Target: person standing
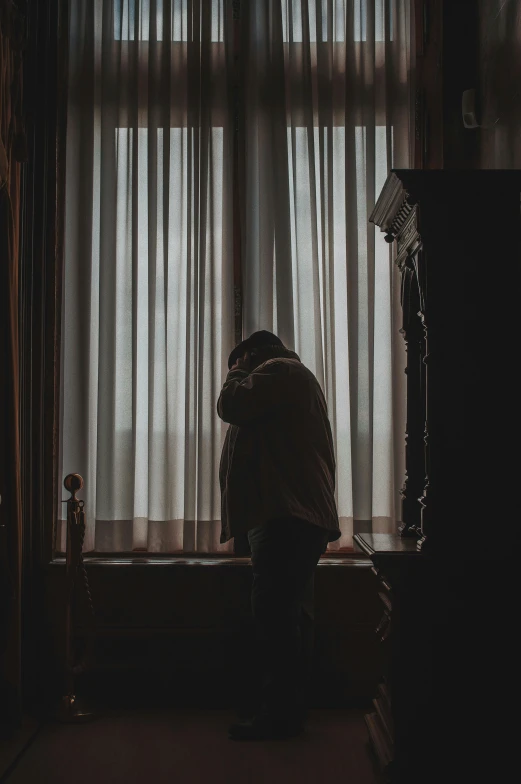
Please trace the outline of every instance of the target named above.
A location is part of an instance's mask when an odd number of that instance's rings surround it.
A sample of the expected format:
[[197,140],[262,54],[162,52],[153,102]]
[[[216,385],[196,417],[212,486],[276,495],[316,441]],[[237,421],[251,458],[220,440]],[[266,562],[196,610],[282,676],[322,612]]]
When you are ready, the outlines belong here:
[[312,661],[314,620],[314,571],[329,542],[341,537],[335,498],[335,460],[332,433],[323,392],[315,376],[275,334],[262,329],[238,344],[228,358],[229,371],[217,403],[218,416],[229,425],[222,451],[220,469],[222,544],[233,538],[236,554],[251,554],[253,577],[251,604],[260,665],[262,670],[261,707],[251,719],[231,724],[229,738],[235,740],[285,739],[304,731],[307,712],[307,700]]

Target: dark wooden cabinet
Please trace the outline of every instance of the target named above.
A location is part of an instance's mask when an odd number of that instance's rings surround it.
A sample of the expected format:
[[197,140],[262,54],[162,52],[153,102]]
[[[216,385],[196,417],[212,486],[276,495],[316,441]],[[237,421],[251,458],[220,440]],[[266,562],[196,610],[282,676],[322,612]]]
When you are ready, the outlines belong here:
[[396,246],[395,260],[402,274],[401,300],[407,357],[406,475],[402,487],[402,523],[396,535],[355,535],[355,544],[371,558],[380,582],[382,620],[377,632],[386,650],[386,669],[367,722],[373,748],[388,779],[396,784],[482,780],[489,763],[490,775],[497,776],[512,744],[504,743],[511,722],[502,722],[517,669],[513,597],[515,592],[514,536],[521,517],[517,507],[521,410],[518,367],[521,354],[521,171],[442,171],[392,170],[370,218]]
[[466,547],[480,552],[490,533],[489,516],[511,513],[511,498],[504,491],[517,482],[518,463],[510,459],[515,439],[520,433],[519,387],[517,381],[521,342],[520,300],[521,290],[521,220],[520,213],[521,171],[439,171],[397,170],[390,173],[370,220],[382,229],[389,241],[396,242],[396,262],[402,273],[403,336],[407,347],[407,402],[406,475],[403,491],[403,534],[418,538],[418,549],[445,549],[447,535],[462,537]]

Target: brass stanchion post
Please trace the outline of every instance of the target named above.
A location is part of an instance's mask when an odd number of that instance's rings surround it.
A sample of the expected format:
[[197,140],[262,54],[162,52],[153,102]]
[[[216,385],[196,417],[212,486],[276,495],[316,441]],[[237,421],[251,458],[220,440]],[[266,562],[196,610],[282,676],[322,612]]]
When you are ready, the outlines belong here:
[[[75,690],[75,675],[84,671],[88,653],[92,648],[94,629],[94,612],[86,570],[84,565],[82,552],[85,533],[85,523],[84,502],[76,498],[76,494],[83,486],[83,478],[78,474],[68,474],[64,480],[64,486],[71,494],[70,498],[63,502],[67,504],[66,580],[65,648],[65,693],[57,710],[54,715],[60,722],[77,723],[94,719],[97,715],[92,711],[79,706]],[[89,625],[87,650],[81,662],[74,664],[74,629],[73,606],[75,589],[81,580],[86,593],[89,615]]]

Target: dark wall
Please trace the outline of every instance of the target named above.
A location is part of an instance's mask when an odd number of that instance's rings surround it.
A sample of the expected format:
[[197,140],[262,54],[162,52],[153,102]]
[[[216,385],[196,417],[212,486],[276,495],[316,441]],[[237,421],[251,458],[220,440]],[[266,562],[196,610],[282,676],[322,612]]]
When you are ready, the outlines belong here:
[[475,132],[478,145],[478,168],[521,168],[521,89],[519,85],[521,74],[521,0],[478,0],[478,91],[480,107],[480,125],[484,126]]
[[[25,166],[21,298],[22,304],[22,464],[24,505],[23,670],[25,707],[51,704],[62,696],[65,635],[65,564],[51,562],[52,527],[57,514],[56,475],[57,416],[59,401],[61,267],[62,263],[65,113],[67,59],[66,46],[67,0],[35,0],[29,6],[29,45],[26,57],[26,112],[30,162]],[[249,681],[248,664],[255,656],[249,602],[252,569],[246,564],[189,566],[158,563],[143,565],[88,564],[88,569],[98,625],[91,663],[77,681],[78,693],[117,703],[237,704],[243,683]],[[330,562],[319,566],[316,578],[316,641],[314,703],[340,705],[369,699],[374,693],[381,664],[375,629],[381,617],[375,582],[369,562],[353,558],[338,566]],[[79,648],[86,606],[79,602]]]
[[414,168],[425,169],[463,169],[476,167],[478,141],[476,132],[465,128],[462,119],[462,91],[477,87],[478,53],[477,49],[478,7],[476,0],[414,0],[415,60],[415,131]]
[[476,0],[445,0],[443,7],[443,76],[442,83],[443,105],[443,169],[460,169],[475,168],[477,164],[477,147],[478,139],[475,131],[464,126],[462,115],[462,101],[463,91],[477,87],[478,47],[478,8]]
[[[414,0],[415,22],[416,73],[415,96],[415,168],[451,169],[484,168],[506,169],[521,168],[521,91],[518,85],[521,68],[521,0]],[[476,91],[475,111],[478,127],[473,129],[464,127],[462,116],[462,92],[471,89]]]

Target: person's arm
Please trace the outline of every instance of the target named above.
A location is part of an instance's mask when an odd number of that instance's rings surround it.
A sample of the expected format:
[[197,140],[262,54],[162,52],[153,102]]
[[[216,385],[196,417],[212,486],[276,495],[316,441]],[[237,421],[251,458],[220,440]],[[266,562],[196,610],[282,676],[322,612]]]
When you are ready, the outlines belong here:
[[220,394],[217,404],[217,411],[220,418],[228,423],[240,426],[246,424],[260,416],[281,406],[295,402],[295,382],[296,376],[285,362],[272,361],[260,366],[249,374],[246,370],[239,368],[231,368]]

